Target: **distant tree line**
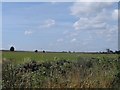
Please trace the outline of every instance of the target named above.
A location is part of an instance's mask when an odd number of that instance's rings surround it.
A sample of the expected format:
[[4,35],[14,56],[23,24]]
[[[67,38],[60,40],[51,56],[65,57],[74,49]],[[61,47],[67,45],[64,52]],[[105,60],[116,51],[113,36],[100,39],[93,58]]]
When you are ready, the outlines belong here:
[[113,51],[109,49],[106,49],[106,52],[99,52],[101,53],[105,54],[103,53],[112,54],[120,54],[120,50],[116,51]]
[[[39,51],[37,50],[33,51],[36,53]],[[42,52],[45,53],[44,49]]]
[[120,49],[119,51],[115,51],[115,53],[120,54]]
[[[108,54],[120,54],[120,50],[116,51],[112,51],[111,49],[106,49],[106,52],[97,52],[95,53]],[[62,51],[62,53],[75,53],[75,51],[71,52],[71,51],[66,52],[68,51]],[[15,51],[15,49],[12,45],[10,48],[10,51]],[[37,50],[33,51],[36,53],[39,51]],[[46,51],[44,50],[41,52],[46,53]],[[85,53],[87,53],[86,51]]]

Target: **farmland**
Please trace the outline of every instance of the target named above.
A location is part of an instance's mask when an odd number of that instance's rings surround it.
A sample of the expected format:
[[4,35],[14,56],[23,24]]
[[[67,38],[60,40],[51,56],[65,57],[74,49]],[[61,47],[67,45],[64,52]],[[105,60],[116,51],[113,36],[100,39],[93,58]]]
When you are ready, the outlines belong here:
[[68,60],[76,60],[80,57],[92,58],[90,57],[99,58],[106,57],[114,59],[118,58],[118,55],[116,54],[90,54],[76,53],[58,53],[60,52],[56,53],[57,52],[51,53],[53,52],[49,53],[45,53],[39,52],[40,53],[30,52],[14,52],[4,51],[2,54],[2,58],[5,59],[3,58],[8,59],[15,61],[13,62],[17,64],[18,62],[19,64],[27,61],[28,59],[28,61],[31,60],[40,61],[38,62],[50,61],[63,59]]
[[52,53],[54,52],[48,53],[37,52],[39,53],[32,52],[15,52],[3,51],[2,56],[3,61],[2,63],[3,65],[2,70],[2,76],[3,88],[8,88],[12,87],[21,88],[120,88],[120,63],[118,59],[119,58],[118,54],[97,54],[69,53]]

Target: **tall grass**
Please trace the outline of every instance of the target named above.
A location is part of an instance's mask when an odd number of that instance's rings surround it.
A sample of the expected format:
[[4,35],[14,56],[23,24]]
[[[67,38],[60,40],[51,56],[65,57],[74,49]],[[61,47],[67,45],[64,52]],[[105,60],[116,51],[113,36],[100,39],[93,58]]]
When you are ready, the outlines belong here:
[[108,57],[85,57],[78,57],[77,60],[65,60],[65,59],[42,62],[39,62],[30,60],[27,62],[26,63],[17,65],[12,63],[12,61],[10,60],[3,61],[3,67],[2,78],[3,88],[45,88],[120,88],[120,67],[119,69],[120,64],[118,59],[117,58],[115,59]]

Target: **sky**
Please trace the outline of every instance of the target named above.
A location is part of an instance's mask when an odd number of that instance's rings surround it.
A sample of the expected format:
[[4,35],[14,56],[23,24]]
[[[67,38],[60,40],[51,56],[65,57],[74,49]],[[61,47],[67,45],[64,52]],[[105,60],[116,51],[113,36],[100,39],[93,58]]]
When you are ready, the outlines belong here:
[[7,50],[12,46],[14,46],[16,50],[20,50],[31,51],[36,50],[36,49],[40,51],[42,50],[53,51],[78,51],[82,52],[91,51],[104,51],[108,48],[114,50],[118,50],[118,3],[112,2],[3,2],[2,5],[2,49],[6,49]]

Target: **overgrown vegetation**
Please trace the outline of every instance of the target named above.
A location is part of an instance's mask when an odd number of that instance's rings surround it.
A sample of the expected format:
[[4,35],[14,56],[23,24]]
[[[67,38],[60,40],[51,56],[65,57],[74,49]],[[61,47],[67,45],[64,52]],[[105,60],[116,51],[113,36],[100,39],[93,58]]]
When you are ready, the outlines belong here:
[[84,57],[78,56],[77,60],[67,60],[62,58],[60,59],[55,60],[51,60],[43,62],[39,62],[34,60],[28,60],[30,61],[22,64],[13,64],[13,61],[11,60],[3,60],[2,77],[3,88],[120,88],[120,63],[119,58],[115,58],[107,57],[107,55],[103,57]]

